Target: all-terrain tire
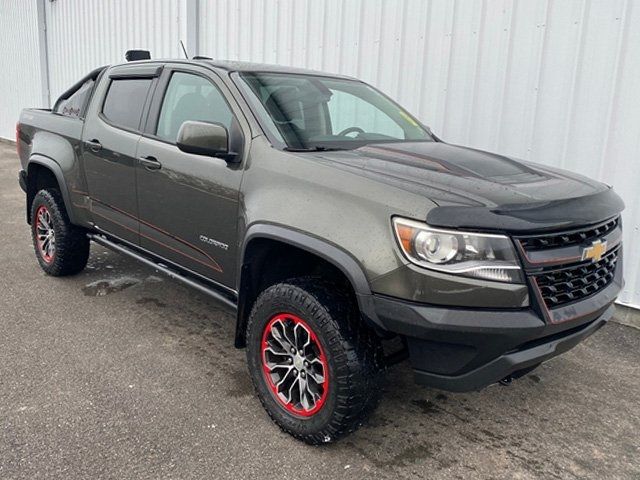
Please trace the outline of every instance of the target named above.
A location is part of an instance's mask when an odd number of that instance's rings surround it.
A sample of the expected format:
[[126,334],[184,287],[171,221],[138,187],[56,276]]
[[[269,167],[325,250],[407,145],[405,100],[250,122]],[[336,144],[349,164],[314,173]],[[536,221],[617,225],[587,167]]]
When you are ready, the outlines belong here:
[[60,191],[51,187],[38,192],[35,196],[31,208],[31,228],[33,244],[38,262],[43,270],[48,274],[54,276],[64,276],[76,274],[84,269],[88,260],[90,249],[90,242],[83,229],[72,224],[69,220]]
[[[247,325],[246,340],[249,371],[258,396],[272,420],[286,432],[307,443],[315,445],[334,441],[356,430],[377,404],[381,394],[384,369],[383,352],[379,337],[363,322],[353,301],[336,286],[317,277],[303,277],[270,286],[260,294],[254,305]],[[277,357],[272,355],[274,339],[272,331],[274,322],[278,323],[277,330],[284,330],[285,323],[304,339],[311,338],[314,342],[307,342],[316,354],[315,366],[323,362],[324,388],[315,384],[315,408],[305,409],[302,402],[288,402],[279,396],[277,382],[282,379],[281,369],[273,376],[268,367],[270,361],[283,359],[293,365],[295,355],[288,359],[279,352]],[[301,382],[288,396],[302,400],[294,394],[300,391]],[[311,380],[313,372],[307,371],[307,386]],[[302,327],[309,332],[309,336],[302,331]]]

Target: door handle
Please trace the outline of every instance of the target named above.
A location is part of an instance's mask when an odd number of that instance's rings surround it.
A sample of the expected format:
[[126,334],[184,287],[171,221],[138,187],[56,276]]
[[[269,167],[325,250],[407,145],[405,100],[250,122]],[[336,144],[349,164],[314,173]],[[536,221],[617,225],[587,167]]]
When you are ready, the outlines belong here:
[[151,156],[142,156],[137,160],[148,170],[157,170],[162,168],[162,165],[155,157]]
[[98,139],[93,139],[86,142],[87,145],[92,152],[97,152],[101,150],[102,146]]

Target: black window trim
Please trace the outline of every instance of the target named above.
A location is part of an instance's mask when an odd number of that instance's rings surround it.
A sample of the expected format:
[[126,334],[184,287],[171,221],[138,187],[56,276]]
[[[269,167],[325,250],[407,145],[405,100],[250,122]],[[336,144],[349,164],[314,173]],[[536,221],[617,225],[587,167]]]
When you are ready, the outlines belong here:
[[151,64],[153,65],[142,65],[128,66],[126,65],[117,67],[112,70],[108,76],[112,79],[127,79],[146,78],[159,77],[164,69],[164,65]]

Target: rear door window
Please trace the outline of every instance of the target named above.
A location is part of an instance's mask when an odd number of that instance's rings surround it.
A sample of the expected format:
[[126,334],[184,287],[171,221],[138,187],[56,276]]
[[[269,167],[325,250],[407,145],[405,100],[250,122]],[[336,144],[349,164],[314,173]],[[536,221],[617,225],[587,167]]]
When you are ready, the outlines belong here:
[[107,120],[118,126],[135,130],[139,130],[140,121],[148,92],[153,79],[143,79],[115,79],[111,82],[103,107],[102,113]]

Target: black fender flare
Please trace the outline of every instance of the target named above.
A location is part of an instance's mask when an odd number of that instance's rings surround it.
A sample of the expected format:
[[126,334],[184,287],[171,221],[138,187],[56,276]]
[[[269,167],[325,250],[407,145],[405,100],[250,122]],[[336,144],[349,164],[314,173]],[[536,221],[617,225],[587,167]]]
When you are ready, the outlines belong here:
[[[32,164],[37,164],[46,168],[52,172],[56,179],[63,198],[65,209],[69,218],[71,223],[75,223],[75,216],[72,208],[71,199],[62,169],[58,163],[53,159],[40,154],[34,154],[29,159],[27,166],[27,176],[29,173],[29,169]],[[26,215],[30,215],[28,211]]]
[[[242,295],[242,280],[243,268],[247,245],[253,240],[258,238],[276,240],[306,251],[319,257],[338,268],[346,277],[353,287],[361,314],[366,321],[375,327],[385,329],[375,312],[372,294],[369,283],[362,267],[358,261],[346,251],[340,247],[325,240],[301,231],[278,225],[261,223],[252,225],[247,229],[241,249],[241,255],[240,270],[238,275],[239,283],[239,294]],[[236,331],[236,346],[243,346],[243,317],[245,312],[240,307],[241,301],[239,297],[239,304]]]

